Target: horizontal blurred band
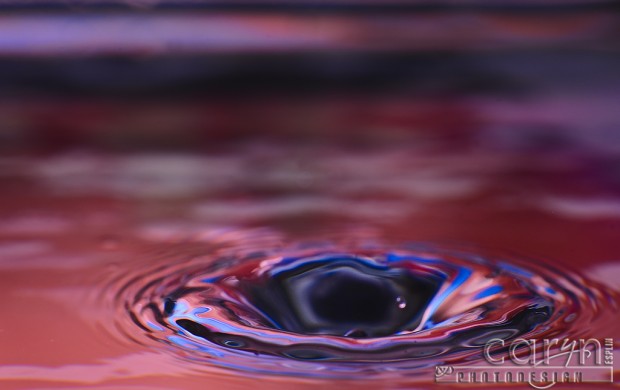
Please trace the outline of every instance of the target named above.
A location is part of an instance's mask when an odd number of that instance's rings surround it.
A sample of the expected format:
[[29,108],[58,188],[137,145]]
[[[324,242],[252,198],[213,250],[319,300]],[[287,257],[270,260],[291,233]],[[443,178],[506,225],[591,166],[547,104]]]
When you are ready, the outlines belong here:
[[506,10],[510,11],[523,10],[551,11],[566,10],[579,10],[614,7],[618,5],[617,1],[611,0],[293,0],[141,0],[0,0],[0,10],[25,10],[40,9],[44,10],[113,9],[131,10],[158,9],[173,10],[177,9],[234,10],[244,9],[249,10],[266,10],[325,11],[331,12],[338,11],[369,11],[374,12],[378,10],[411,10],[415,11],[436,10],[450,11],[455,10]]
[[58,13],[11,13],[0,15],[0,56],[54,56],[138,54],[143,55],[218,53],[269,53],[323,51],[410,51],[521,49],[534,48],[572,48],[576,45],[582,45],[591,49],[617,50],[620,46],[619,32],[620,14],[598,11],[552,14],[468,13],[443,13],[439,12],[394,14],[301,14],[277,12],[267,13],[146,12],[140,13],[94,12]]

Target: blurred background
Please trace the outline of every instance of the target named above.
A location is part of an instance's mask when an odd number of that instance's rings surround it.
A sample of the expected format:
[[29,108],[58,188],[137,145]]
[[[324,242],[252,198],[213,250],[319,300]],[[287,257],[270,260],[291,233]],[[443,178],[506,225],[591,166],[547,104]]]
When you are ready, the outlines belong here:
[[[193,228],[265,226],[311,236],[316,229],[380,228],[376,236],[482,243],[549,256],[580,255],[578,263],[589,263],[597,250],[605,260],[616,259],[620,193],[620,14],[614,1],[314,1],[185,1],[32,0],[0,2],[0,213],[10,225],[37,232],[36,221],[78,219],[85,232],[89,214],[106,210],[107,225],[95,227],[101,237],[114,230],[131,237],[139,227],[168,226],[170,235],[184,236],[182,226]],[[564,244],[569,231],[583,243],[580,250]],[[605,230],[585,237],[584,231]],[[70,206],[84,204],[78,213]]]
[[614,1],[431,1],[409,0],[368,1],[154,0],[116,1],[7,0],[0,2],[0,150],[4,155],[24,152],[47,153],[78,149],[118,152],[149,150],[203,152],[257,140],[289,144],[328,143],[350,148],[378,147],[409,142],[419,146],[466,148],[535,149],[582,148],[618,152],[620,148],[618,101],[620,90],[620,14]]

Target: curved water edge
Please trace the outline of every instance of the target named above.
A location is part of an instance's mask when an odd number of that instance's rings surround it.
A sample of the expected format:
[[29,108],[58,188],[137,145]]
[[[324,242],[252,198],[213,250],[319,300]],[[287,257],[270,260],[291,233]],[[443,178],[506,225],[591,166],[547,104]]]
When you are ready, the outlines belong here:
[[326,378],[427,377],[436,365],[476,362],[482,360],[482,347],[492,338],[576,338],[587,334],[587,329],[579,324],[611,321],[617,305],[617,293],[572,271],[556,268],[546,263],[482,249],[420,243],[391,244],[368,240],[287,242],[275,233],[244,234],[240,230],[200,242],[178,242],[152,251],[128,270],[109,279],[98,300],[114,310],[115,329],[110,329],[112,336],[123,342],[138,343],[171,355],[201,371],[225,369],[263,374]]

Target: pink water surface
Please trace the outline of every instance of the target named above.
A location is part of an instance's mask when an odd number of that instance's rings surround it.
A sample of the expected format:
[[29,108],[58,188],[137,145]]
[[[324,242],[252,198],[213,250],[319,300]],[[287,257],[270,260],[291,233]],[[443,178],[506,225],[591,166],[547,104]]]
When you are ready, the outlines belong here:
[[[362,151],[344,150],[333,146],[276,148],[268,145],[250,144],[231,152],[212,154],[123,154],[67,153],[43,157],[17,156],[0,160],[2,178],[0,240],[3,306],[0,329],[3,388],[166,388],[245,387],[257,381],[254,375],[216,370],[205,373],[182,363],[169,354],[130,340],[140,338],[139,329],[127,327],[125,340],[110,336],[121,312],[100,306],[102,283],[119,274],[140,274],[135,265],[179,247],[183,253],[200,252],[201,246],[214,241],[244,239],[267,229],[276,239],[301,240],[350,236],[390,242],[426,241],[463,244],[505,250],[524,256],[545,259],[561,269],[571,270],[618,292],[620,199],[617,195],[617,176],[588,167],[584,149],[550,153],[497,150],[453,150],[440,143],[436,148],[405,145]],[[301,388],[329,385],[325,380],[266,376],[259,380],[270,388]],[[586,327],[588,337],[620,337],[616,326],[595,319]],[[407,384],[407,380],[384,383],[369,381],[361,382],[342,380],[342,386],[395,388]]]

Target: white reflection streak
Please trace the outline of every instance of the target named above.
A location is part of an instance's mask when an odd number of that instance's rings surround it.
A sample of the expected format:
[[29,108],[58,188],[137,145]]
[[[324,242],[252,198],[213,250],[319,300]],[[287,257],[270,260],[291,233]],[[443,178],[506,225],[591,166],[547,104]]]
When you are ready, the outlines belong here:
[[126,355],[115,358],[104,359],[101,364],[72,364],[54,367],[27,365],[10,365],[0,366],[0,380],[30,380],[96,383],[113,379],[132,378],[151,376],[189,375],[193,373],[191,369],[182,366],[166,355],[147,352]]
[[541,206],[546,210],[566,217],[580,219],[589,219],[616,218],[620,217],[620,200],[608,198],[585,198],[581,199],[577,198],[559,197],[549,197],[541,201]]
[[214,219],[231,220],[229,219],[244,220],[248,218],[263,218],[273,216],[289,216],[307,213],[327,213],[358,217],[394,218],[405,217],[413,210],[414,206],[409,202],[378,201],[343,199],[327,199],[320,197],[298,197],[284,199],[247,202],[231,202],[227,201],[203,203],[195,208],[194,214],[210,220]]
[[600,264],[592,268],[588,272],[588,276],[593,279],[600,282],[605,284],[615,290],[620,291],[620,259],[619,261]]

